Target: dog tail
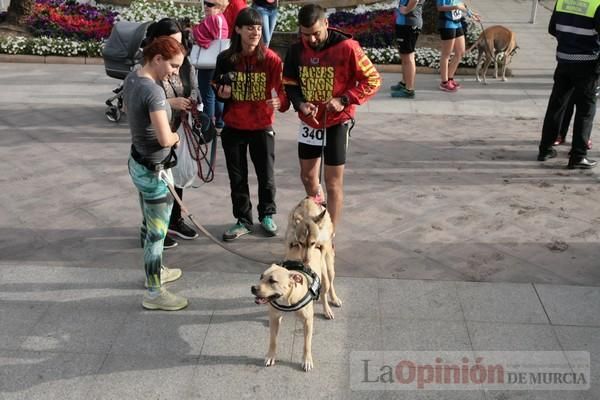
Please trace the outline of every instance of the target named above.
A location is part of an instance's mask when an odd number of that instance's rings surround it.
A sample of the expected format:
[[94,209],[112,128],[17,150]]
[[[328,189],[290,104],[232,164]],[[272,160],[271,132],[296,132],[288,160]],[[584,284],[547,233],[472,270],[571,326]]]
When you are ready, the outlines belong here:
[[474,42],[470,48],[466,50],[465,54],[467,54],[469,53],[481,43],[484,39],[483,40],[483,35],[480,35],[478,39]]

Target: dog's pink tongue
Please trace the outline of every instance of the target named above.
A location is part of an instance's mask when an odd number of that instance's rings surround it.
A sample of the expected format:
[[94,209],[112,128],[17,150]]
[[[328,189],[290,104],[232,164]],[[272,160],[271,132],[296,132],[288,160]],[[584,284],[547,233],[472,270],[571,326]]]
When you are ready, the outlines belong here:
[[265,304],[269,301],[265,298],[261,298],[257,297],[255,299],[255,303],[260,305],[261,304]]

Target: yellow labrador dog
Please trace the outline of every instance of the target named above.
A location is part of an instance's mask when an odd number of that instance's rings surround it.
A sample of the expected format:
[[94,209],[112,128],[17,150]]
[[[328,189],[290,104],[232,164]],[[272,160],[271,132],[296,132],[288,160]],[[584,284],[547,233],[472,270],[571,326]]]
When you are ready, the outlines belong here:
[[293,312],[303,321],[304,331],[304,347],[302,365],[303,371],[309,371],[313,368],[312,347],[312,342],[314,315],[313,300],[319,297],[321,266],[323,257],[318,249],[314,248],[308,251],[308,259],[305,264],[298,262],[285,262],[283,266],[273,264],[261,275],[259,283],[251,288],[256,304],[269,304],[269,321],[270,335],[268,352],[265,358],[265,366],[271,366],[275,364],[277,349],[277,338],[280,325],[285,312]]

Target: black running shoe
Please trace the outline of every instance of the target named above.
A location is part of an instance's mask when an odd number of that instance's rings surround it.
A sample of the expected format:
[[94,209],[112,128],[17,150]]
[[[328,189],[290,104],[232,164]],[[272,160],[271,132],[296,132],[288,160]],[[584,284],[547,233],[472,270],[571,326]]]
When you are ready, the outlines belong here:
[[551,158],[553,158],[557,156],[557,151],[553,148],[548,150],[547,151],[542,153],[543,152],[538,153],[537,160],[540,161],[545,161]]
[[163,249],[170,249],[178,246],[178,245],[177,241],[176,241],[168,235],[165,238],[163,245]]
[[181,218],[174,224],[169,226],[168,231],[169,234],[174,235],[186,240],[191,240],[196,238],[199,236],[197,232],[186,224],[183,218]]

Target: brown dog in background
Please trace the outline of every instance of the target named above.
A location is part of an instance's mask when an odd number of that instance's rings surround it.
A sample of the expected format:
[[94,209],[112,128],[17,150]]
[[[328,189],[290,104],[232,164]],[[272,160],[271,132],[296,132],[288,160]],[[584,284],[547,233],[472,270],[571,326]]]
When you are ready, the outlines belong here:
[[489,65],[493,60],[495,68],[495,78],[498,79],[498,64],[501,64],[502,81],[506,81],[506,69],[518,47],[516,43],[516,38],[514,32],[503,26],[495,25],[485,29],[480,35],[476,42],[467,50],[467,54],[476,47],[478,52],[476,71],[476,78],[477,82],[481,81],[479,74],[480,72],[483,58],[483,84],[487,84],[486,80],[486,76]]

